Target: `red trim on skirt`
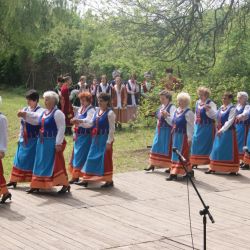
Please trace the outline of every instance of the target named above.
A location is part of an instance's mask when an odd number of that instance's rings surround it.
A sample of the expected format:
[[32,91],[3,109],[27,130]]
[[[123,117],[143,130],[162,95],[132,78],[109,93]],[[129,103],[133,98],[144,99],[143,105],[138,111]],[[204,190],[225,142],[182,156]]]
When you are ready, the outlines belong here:
[[0,196],[5,194],[9,192],[8,191],[6,184],[6,181],[4,176],[4,172],[1,158],[0,161]]
[[237,173],[239,170],[239,157],[238,146],[237,141],[236,132],[237,131],[233,130],[233,160],[231,161],[212,161],[211,159],[209,170],[211,170],[217,172],[221,172],[228,173],[232,172]]
[[103,176],[99,176],[86,173],[83,173],[83,180],[90,181],[98,182],[102,182],[103,181],[108,182],[112,181],[113,177],[113,161],[112,157],[113,155],[113,143],[111,143],[111,149],[109,150],[106,149],[104,159],[104,174]]
[[[182,154],[187,161],[186,163],[186,167],[189,173],[192,169],[192,167],[189,160],[190,154],[190,148],[188,144],[188,139],[186,134],[185,133],[184,137],[182,149]],[[173,160],[171,168],[171,174],[180,175],[185,175],[186,173],[184,169],[183,170],[183,165],[179,162],[174,162]]]
[[30,182],[32,178],[32,171],[26,171],[19,169],[14,166],[13,166],[10,179],[10,182]]
[[55,186],[63,185],[65,186],[69,186],[67,172],[66,170],[64,157],[63,152],[66,146],[66,141],[64,141],[62,147],[63,145],[62,151],[58,152],[55,153],[54,167],[53,174],[51,177],[32,176],[31,187],[31,188],[50,189]]

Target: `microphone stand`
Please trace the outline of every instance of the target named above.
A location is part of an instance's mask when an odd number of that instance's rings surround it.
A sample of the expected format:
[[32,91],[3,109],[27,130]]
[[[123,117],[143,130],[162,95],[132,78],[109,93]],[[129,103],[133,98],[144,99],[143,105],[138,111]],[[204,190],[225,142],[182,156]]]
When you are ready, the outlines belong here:
[[187,177],[190,181],[203,206],[203,209],[199,211],[199,213],[202,217],[203,215],[203,249],[206,250],[206,233],[207,217],[206,218],[207,214],[209,218],[212,223],[216,223],[215,222],[209,210],[209,206],[206,205],[199,192],[195,184],[192,179],[192,178],[187,169],[185,165],[185,161],[182,160],[185,159],[181,154],[182,153],[177,152],[173,149],[174,152],[178,155],[179,161],[180,161],[182,165],[184,170],[185,170],[186,174]]

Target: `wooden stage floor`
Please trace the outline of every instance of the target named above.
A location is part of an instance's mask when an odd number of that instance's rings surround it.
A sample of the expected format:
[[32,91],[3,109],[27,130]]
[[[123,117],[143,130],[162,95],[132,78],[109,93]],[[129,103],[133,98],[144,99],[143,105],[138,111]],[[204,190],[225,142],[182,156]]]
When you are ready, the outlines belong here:
[[[114,175],[115,187],[109,190],[104,190],[95,185],[90,185],[87,189],[72,185],[72,193],[59,196],[55,193],[28,194],[24,191],[28,186],[20,186],[16,189],[11,191],[13,195],[12,202],[4,205],[0,204],[0,249],[52,249],[115,249],[119,250],[136,249],[192,249],[189,223],[187,190],[186,181],[170,182],[165,181],[166,174],[162,170],[158,170],[153,173],[133,172]],[[241,171],[239,176],[215,175],[204,175],[204,169],[195,170],[196,183],[205,201],[210,207],[216,223],[212,225],[208,219],[208,250],[229,249],[233,250],[250,249],[250,171]],[[190,184],[190,197],[193,234],[195,249],[202,249],[203,240],[202,221],[199,211],[202,207]]]

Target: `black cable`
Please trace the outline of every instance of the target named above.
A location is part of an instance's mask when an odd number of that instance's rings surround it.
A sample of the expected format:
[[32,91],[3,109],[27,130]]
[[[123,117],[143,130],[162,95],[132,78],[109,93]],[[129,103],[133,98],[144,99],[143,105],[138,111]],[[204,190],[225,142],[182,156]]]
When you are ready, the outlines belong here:
[[186,180],[187,178],[187,191],[188,203],[189,217],[190,233],[192,242],[192,246],[193,250],[195,249],[194,247],[194,243],[192,230],[192,226],[191,213],[190,197],[189,186],[189,179],[187,176]]

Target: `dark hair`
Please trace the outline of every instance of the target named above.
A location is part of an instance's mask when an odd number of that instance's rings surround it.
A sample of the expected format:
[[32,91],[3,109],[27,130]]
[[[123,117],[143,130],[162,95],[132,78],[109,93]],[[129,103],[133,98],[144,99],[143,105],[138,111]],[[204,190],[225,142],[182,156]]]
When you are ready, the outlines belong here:
[[57,82],[61,83],[65,82],[63,80],[63,77],[62,76],[58,76],[57,78]]
[[173,68],[166,68],[165,72],[166,70],[166,73],[173,73]]
[[111,98],[109,94],[103,92],[99,94],[101,95],[98,96],[98,99],[100,99],[106,102],[108,102],[108,106],[110,107],[111,105],[110,101],[111,103]]
[[233,98],[233,94],[230,92],[225,92],[223,95],[223,97],[227,97],[227,98],[232,100]]
[[64,82],[66,82],[70,80],[71,80],[73,79],[69,76],[64,76],[63,79]]
[[172,94],[169,92],[165,90],[161,91],[159,94],[160,96],[164,96],[170,101],[172,101]]
[[37,91],[33,89],[32,89],[28,91],[27,91],[25,96],[26,98],[26,99],[34,101],[38,101],[37,102],[39,101],[39,95]]

